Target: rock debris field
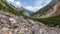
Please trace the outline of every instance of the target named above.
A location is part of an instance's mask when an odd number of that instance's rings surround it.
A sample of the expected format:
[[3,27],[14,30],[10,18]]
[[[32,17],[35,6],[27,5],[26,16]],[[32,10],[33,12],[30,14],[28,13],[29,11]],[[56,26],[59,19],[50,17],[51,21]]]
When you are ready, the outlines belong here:
[[24,17],[20,16],[20,17],[15,15],[8,12],[3,12],[5,11],[0,10],[0,34],[60,34],[60,28],[58,27],[49,27],[40,22],[32,20],[33,19],[24,19]]

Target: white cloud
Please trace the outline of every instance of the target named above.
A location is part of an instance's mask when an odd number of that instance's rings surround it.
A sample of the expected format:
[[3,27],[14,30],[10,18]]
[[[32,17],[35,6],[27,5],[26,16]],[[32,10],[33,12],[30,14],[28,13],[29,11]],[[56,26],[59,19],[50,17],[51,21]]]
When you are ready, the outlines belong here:
[[26,6],[28,7],[24,7],[29,10],[33,10],[33,7],[31,6]]
[[9,3],[10,3],[16,7],[19,8],[21,7],[21,3],[19,1],[9,0],[5,0]]
[[18,1],[15,2],[15,7],[21,8],[19,7],[21,7],[21,3]]
[[41,6],[37,6],[33,7],[35,11],[37,11],[43,7]]
[[36,6],[34,7],[30,6],[26,6],[28,7],[24,7],[27,9],[35,12],[39,10],[39,9],[43,7],[41,6]]
[[[34,7],[30,6],[32,5],[25,6],[26,9],[36,12],[37,11],[41,8],[48,4],[51,0],[36,0]],[[15,3],[13,5],[18,8],[20,8],[22,5],[20,1],[8,0],[7,0],[8,2],[13,3]]]
[[5,0],[11,3],[12,2],[14,2],[14,0]]
[[36,0],[35,5],[38,6],[44,6],[48,4],[51,0]]

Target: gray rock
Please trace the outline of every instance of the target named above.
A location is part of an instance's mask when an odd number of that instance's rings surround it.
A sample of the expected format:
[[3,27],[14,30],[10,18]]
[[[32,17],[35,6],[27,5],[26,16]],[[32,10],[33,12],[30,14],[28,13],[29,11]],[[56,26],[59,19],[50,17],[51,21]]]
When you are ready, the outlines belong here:
[[35,21],[31,19],[24,19],[24,17],[20,16],[20,17],[10,13],[6,12],[0,11],[0,34],[60,34],[60,28],[56,27],[49,27],[40,22]]

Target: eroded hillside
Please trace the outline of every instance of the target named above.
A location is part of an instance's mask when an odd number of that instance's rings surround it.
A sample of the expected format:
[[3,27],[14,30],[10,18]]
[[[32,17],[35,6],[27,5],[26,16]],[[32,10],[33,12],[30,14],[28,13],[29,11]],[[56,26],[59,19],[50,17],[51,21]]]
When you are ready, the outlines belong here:
[[53,8],[46,12],[47,13],[39,18],[42,18],[52,17],[60,15],[60,2],[56,4]]
[[[54,12],[53,9],[54,11],[54,6],[59,3],[57,2],[60,2],[60,0],[52,0],[52,1],[42,8],[34,14],[33,15],[32,17],[35,18],[44,18],[48,17],[48,13],[50,17],[50,15],[52,14],[49,14]],[[57,7],[56,8],[57,10]]]

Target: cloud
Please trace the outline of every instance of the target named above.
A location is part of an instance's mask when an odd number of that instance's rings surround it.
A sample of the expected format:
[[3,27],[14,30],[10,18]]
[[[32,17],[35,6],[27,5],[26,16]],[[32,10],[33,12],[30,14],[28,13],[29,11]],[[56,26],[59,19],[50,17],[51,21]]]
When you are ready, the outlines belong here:
[[[21,6],[24,6],[24,8],[28,9],[27,9],[35,12],[42,8],[42,7],[46,6],[51,0],[36,0],[34,1],[35,3],[34,3],[34,6],[30,5],[29,4],[25,3],[25,5],[23,5],[24,2],[22,3],[20,1],[14,1],[14,0],[7,0],[10,3],[13,4],[15,7],[20,8]],[[27,5],[25,6],[25,5]]]
[[26,6],[25,8],[32,11],[35,11],[33,7],[31,6]]
[[35,11],[37,11],[43,7],[41,6],[37,6],[33,7]]
[[20,8],[21,7],[21,3],[18,1],[16,1],[14,5],[16,5],[14,6]]
[[18,1],[10,0],[6,0],[7,2],[13,5],[18,8],[21,7],[21,3]]
[[14,2],[14,0],[5,0],[11,3],[12,2]]
[[38,6],[44,6],[48,4],[51,0],[36,0],[36,1],[35,5]]
[[35,5],[34,7],[30,6],[30,5],[25,7],[26,9],[36,12],[37,11],[48,4],[51,0],[36,0]]
[[36,6],[34,7],[30,6],[26,6],[25,8],[32,11],[36,12],[37,11],[41,8],[43,7],[41,6]]

